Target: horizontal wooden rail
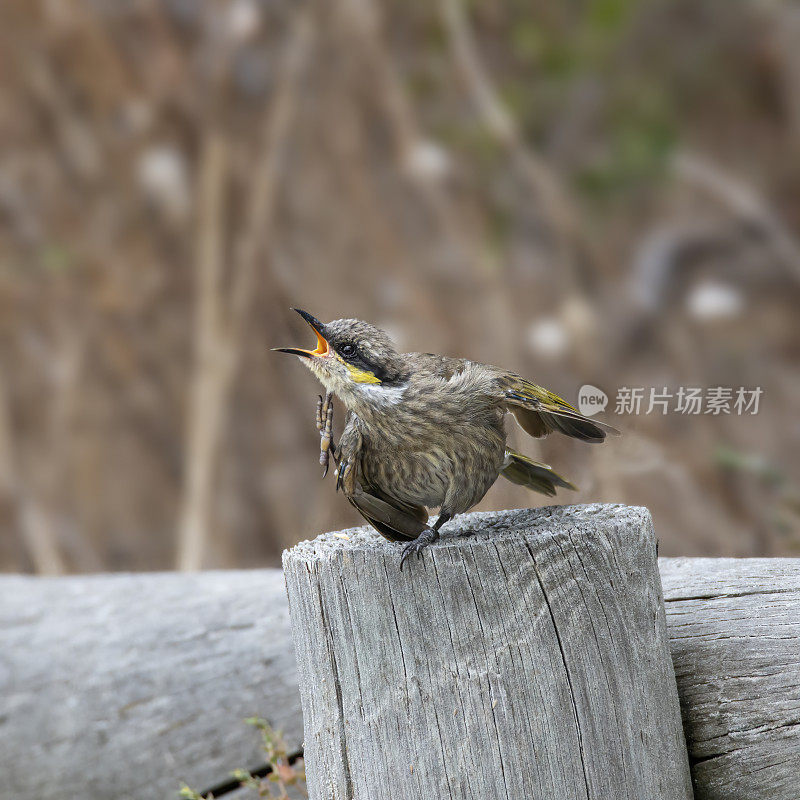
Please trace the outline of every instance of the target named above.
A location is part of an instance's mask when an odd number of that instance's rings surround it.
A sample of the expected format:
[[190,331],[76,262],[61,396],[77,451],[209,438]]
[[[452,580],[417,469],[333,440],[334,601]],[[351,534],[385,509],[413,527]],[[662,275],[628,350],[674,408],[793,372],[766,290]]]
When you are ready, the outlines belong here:
[[670,644],[677,680],[697,800],[798,800],[800,796],[800,559],[716,559],[684,558],[660,560]]
[[[285,731],[290,750],[302,746],[300,703],[282,572],[273,570],[185,574],[119,575],[47,579],[0,576],[0,800],[109,800],[162,800],[173,795],[182,779],[197,789],[224,783],[233,768],[261,764],[255,735],[241,720],[250,715],[263,715]],[[661,559],[660,565],[670,642],[697,800],[797,800],[800,781],[800,559]]]
[[302,723],[283,578],[279,570],[179,574],[151,574],[35,579],[22,577],[0,577],[0,800],[163,800],[176,797],[181,780],[199,790],[225,781],[234,768],[256,766],[263,762],[256,733],[242,721],[253,715],[266,716],[285,733],[290,749],[301,748]]

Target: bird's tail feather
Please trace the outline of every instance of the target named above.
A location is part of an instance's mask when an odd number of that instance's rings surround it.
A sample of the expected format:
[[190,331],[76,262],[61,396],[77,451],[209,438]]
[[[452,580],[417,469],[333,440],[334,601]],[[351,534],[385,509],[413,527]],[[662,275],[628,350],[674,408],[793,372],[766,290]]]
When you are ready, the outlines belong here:
[[556,487],[560,487],[576,490],[575,486],[564,478],[556,473],[547,465],[535,461],[522,454],[507,448],[505,452],[505,459],[501,474],[510,481],[549,496],[556,495]]

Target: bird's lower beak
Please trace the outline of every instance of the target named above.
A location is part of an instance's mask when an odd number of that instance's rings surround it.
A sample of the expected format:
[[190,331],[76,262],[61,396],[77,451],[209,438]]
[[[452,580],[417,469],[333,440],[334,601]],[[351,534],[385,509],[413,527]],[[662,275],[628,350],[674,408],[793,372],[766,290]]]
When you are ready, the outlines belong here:
[[330,351],[328,343],[323,334],[325,325],[308,312],[295,308],[294,310],[304,318],[314,331],[317,337],[317,347],[313,350],[307,350],[296,348],[273,348],[274,351],[287,353],[309,358],[327,356]]

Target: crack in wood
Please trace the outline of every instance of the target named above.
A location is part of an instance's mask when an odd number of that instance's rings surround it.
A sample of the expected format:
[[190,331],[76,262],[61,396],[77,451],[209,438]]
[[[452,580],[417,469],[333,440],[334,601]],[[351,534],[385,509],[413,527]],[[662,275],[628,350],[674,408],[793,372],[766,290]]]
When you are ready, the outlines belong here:
[[570,695],[579,747],[580,758],[587,798],[591,796],[591,792],[586,767],[583,737],[572,681],[561,637],[547,592],[537,566],[536,559],[529,542],[525,541],[525,545],[532,559],[534,571],[544,599],[553,627],[562,661]]
[[338,713],[338,721],[340,740],[340,748],[346,788],[345,800],[353,800],[353,792],[351,772],[348,753],[346,725],[340,676],[334,644],[331,638],[332,634],[325,608],[320,583],[317,587],[318,600],[321,618],[326,635],[327,648],[331,666]]
[[681,595],[676,595],[664,598],[665,603],[675,603],[685,601],[704,601],[767,595],[796,594],[800,592],[800,588],[781,588],[777,589],[759,589],[737,592],[721,592],[702,594],[689,595],[685,596]]

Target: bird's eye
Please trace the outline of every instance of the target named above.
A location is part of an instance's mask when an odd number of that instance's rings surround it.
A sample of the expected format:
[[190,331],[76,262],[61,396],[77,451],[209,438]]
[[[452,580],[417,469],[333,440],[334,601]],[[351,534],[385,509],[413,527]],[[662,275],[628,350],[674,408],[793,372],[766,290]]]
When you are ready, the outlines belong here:
[[346,344],[342,346],[341,351],[342,355],[346,358],[352,358],[356,353],[356,347],[351,344]]

